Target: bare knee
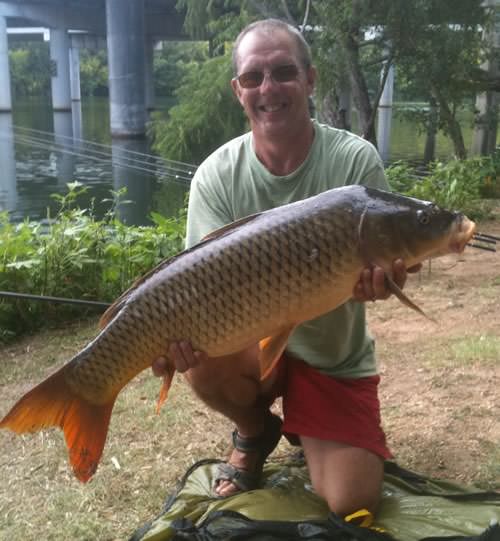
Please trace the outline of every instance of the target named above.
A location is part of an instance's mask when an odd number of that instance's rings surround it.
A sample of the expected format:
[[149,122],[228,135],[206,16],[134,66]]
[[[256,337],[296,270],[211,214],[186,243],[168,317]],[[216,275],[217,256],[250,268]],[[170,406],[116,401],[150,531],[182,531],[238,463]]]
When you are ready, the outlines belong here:
[[329,442],[301,437],[313,487],[317,494],[325,499],[331,511],[343,517],[362,509],[375,513],[380,502],[383,478],[383,460],[378,456],[365,449],[349,446],[336,442]]
[[318,490],[318,494],[324,498],[330,510],[341,517],[344,517],[363,509],[367,510],[374,515],[378,508],[381,496],[381,486],[374,484],[375,485],[367,489],[366,484],[360,491],[360,487],[353,489],[349,487],[335,487],[333,490],[328,488],[321,493]]
[[223,357],[211,358],[184,373],[186,378],[196,394],[205,402],[214,409],[219,410],[228,404],[243,408],[253,406],[261,392],[261,384],[259,376],[259,367],[254,351],[250,349],[239,353]]

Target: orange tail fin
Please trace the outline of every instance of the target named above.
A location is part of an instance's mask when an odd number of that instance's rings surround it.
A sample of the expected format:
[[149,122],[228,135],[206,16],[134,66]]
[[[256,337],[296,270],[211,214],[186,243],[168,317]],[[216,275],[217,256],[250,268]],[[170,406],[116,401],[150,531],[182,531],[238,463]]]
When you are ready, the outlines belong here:
[[20,399],[0,422],[0,428],[8,428],[18,433],[31,432],[53,426],[59,426],[64,432],[65,438],[69,453],[69,458],[75,475],[82,482],[88,481],[95,472],[102,454],[108,430],[109,422],[115,398],[103,405],[91,404],[73,393],[66,381],[65,376],[66,366],[58,371],[30,391]]

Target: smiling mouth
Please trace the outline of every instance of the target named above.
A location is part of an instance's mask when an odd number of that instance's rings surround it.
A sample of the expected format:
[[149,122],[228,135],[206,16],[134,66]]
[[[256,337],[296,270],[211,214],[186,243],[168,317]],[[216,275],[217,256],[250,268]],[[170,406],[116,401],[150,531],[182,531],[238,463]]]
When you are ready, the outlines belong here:
[[259,110],[266,113],[272,113],[280,111],[286,108],[286,104],[282,103],[279,104],[265,105],[259,106]]

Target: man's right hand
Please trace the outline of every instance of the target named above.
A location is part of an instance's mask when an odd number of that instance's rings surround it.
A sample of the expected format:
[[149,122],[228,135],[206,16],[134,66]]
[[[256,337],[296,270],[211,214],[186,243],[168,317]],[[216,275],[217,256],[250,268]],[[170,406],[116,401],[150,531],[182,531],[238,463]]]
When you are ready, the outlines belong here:
[[[168,350],[168,357],[174,364],[176,370],[181,373],[197,366],[209,357],[204,352],[198,351],[194,351],[190,343],[185,341],[171,343]],[[158,377],[164,376],[167,372],[167,368],[169,361],[167,358],[162,356],[153,361],[152,366],[153,374]]]

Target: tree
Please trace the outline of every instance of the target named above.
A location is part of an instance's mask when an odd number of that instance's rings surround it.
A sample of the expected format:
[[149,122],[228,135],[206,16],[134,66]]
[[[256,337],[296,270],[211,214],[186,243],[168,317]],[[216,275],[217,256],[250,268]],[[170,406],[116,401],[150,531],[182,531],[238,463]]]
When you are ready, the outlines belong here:
[[193,62],[204,62],[207,58],[207,48],[205,42],[163,42],[161,49],[154,54],[154,71],[155,95],[173,96],[189,66]]
[[422,1],[422,9],[412,10],[410,15],[417,25],[418,37],[410,36],[401,36],[397,42],[398,50],[396,61],[407,79],[414,79],[422,84],[430,97],[429,101],[436,103],[438,127],[449,135],[454,145],[455,155],[462,160],[467,154],[460,125],[457,119],[457,113],[466,101],[470,101],[473,95],[470,82],[475,79],[481,57],[486,52],[482,46],[481,28],[486,24],[488,15],[482,4],[482,0],[465,0],[449,2],[435,0]]
[[47,43],[25,43],[17,46],[9,51],[9,60],[11,76],[11,82],[14,96],[28,96],[39,95],[48,96],[50,93],[50,69],[49,48]]
[[[415,80],[430,100],[437,103],[440,127],[451,136],[458,157],[465,157],[466,153],[459,123],[456,118],[456,112],[466,99],[470,99],[471,89],[467,81],[474,79],[480,54],[481,25],[485,24],[486,14],[481,0],[421,0],[417,2],[409,0],[338,0],[334,3],[320,0],[313,3],[317,20],[321,22],[321,31],[312,38],[320,67],[319,96],[323,104],[326,97],[330,97],[329,103],[337,104],[340,96],[348,82],[359,116],[359,120],[362,136],[375,143],[375,116],[388,68],[392,62],[407,80]],[[379,83],[374,83],[374,71],[382,75]]]
[[166,113],[155,113],[149,132],[152,137],[154,150],[167,158],[192,163],[199,163],[210,153],[228,140],[245,130],[245,118],[240,106],[233,94],[229,83],[232,73],[230,53],[218,56],[200,63],[192,62],[176,92],[178,103]]
[[108,77],[107,56],[105,50],[100,50],[94,53],[83,48],[80,58],[80,79],[81,93],[85,96],[107,95],[109,90],[108,87]]

